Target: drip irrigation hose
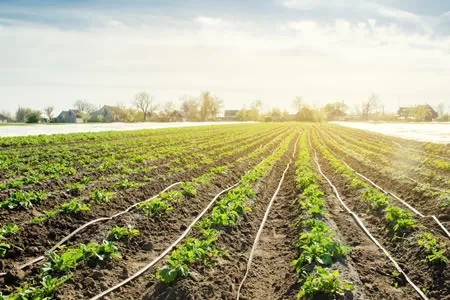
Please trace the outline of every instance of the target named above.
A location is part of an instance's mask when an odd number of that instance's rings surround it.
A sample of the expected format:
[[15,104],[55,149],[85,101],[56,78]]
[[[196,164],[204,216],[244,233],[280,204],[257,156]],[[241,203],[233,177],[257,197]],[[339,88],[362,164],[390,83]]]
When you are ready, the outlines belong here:
[[238,288],[236,300],[240,300],[240,293],[243,285],[248,276],[248,275],[254,255],[256,249],[261,235],[264,228],[265,222],[266,222],[272,206],[278,194],[282,184],[284,180],[285,175],[287,172],[294,158],[297,151],[297,147],[298,141],[301,135],[300,133],[297,139],[296,139],[294,147],[294,151],[290,160],[286,168],[283,173],[280,181],[277,188],[270,201],[267,208],[257,233],[251,250],[249,256],[246,268],[246,271],[242,280]]
[[287,165],[286,169],[284,171],[280,181],[276,190],[271,199],[267,208],[264,216],[257,233],[249,256],[246,268],[246,271],[244,276],[238,288],[237,295],[236,299],[239,300],[240,299],[240,295],[241,289],[244,283],[248,276],[248,275],[254,255],[254,251],[256,250],[260,237],[261,234],[264,228],[265,223],[267,219],[274,201],[279,191],[284,180],[285,175],[289,168],[292,161],[290,159],[290,161]]
[[94,300],[99,299],[103,297],[126,284],[141,275],[167,255],[175,246],[183,240],[185,236],[189,233],[193,226],[197,223],[216,201],[222,194],[237,186],[240,183],[237,183],[231,186],[217,194],[214,198],[208,205],[192,222],[183,233],[183,234],[179,236],[177,240],[172,243],[169,247],[156,258],[151,262],[142,268],[131,276],[116,285],[101,293],[89,299]]
[[[96,300],[101,298],[107,295],[117,289],[125,285],[129,282],[135,279],[140,276],[166,256],[171,250],[175,247],[185,238],[192,228],[206,213],[213,205],[222,194],[238,186],[239,182],[225,189],[220,192],[215,196],[204,210],[197,216],[180,236],[156,258],[148,264],[126,279],[105,291],[89,299],[92,300]],[[280,148],[281,144],[272,152],[271,156]],[[255,166],[257,166],[264,162],[265,159],[263,159]]]
[[[170,185],[156,195],[150,198],[136,203],[132,205],[126,209],[109,217],[102,217],[88,222],[84,224],[66,236],[57,243],[50,249],[46,252],[54,251],[61,245],[67,241],[79,232],[83,230],[91,225],[99,222],[111,220],[115,218],[128,212],[135,207],[144,202],[149,201],[157,197],[161,193],[166,191],[172,188],[177,185],[181,184],[183,182],[177,182]],[[24,264],[17,267],[18,270],[21,270],[31,265],[44,259],[44,256],[40,256]],[[4,276],[8,273],[0,273],[0,277]]]
[[[401,174],[398,175],[400,176],[415,183],[416,184],[423,184],[418,181],[408,176]],[[450,191],[448,191],[435,187],[431,187],[430,185],[429,189],[439,192],[444,193],[450,193]],[[339,143],[336,139],[332,138],[329,134],[326,134],[326,137],[331,140],[335,142],[333,143],[339,144]],[[332,153],[333,155],[337,157],[337,156],[328,146],[328,151]],[[325,146],[325,144],[322,139],[321,136],[318,136],[319,139],[324,146]],[[368,161],[366,162],[373,163],[368,159],[363,157],[362,159]]]
[[[126,209],[109,217],[104,217],[93,220],[81,226],[65,237],[56,244],[50,249],[47,251],[55,251],[58,247],[71,238],[77,233],[81,231],[91,225],[100,222],[110,220],[128,212],[135,207],[144,202],[149,201],[157,197],[161,193],[166,191],[177,185],[181,184],[183,182],[176,182],[166,188],[156,195],[148,199],[139,202],[132,205]],[[18,270],[21,270],[40,261],[46,258],[42,255],[24,264],[17,267]],[[273,154],[280,148],[279,144],[272,153]],[[0,277],[4,276],[8,273],[4,272],[0,273]],[[258,165],[262,163],[262,160]],[[261,145],[260,149],[263,146]]]
[[393,264],[399,273],[403,274],[403,275],[407,281],[422,298],[423,299],[428,300],[427,296],[415,285],[394,259],[389,253],[378,241],[370,232],[356,214],[348,208],[341,198],[337,189],[333,184],[329,178],[322,172],[320,165],[317,158],[317,155],[314,149],[312,148],[314,151],[314,160],[317,166],[318,170],[321,175],[329,184],[340,203],[345,209],[353,218],[357,224],[372,241],[372,242],[376,244],[379,249],[383,251],[383,252]]
[[437,218],[435,215],[424,215],[419,211],[405,201],[400,198],[396,195],[391,192],[385,190],[381,187],[376,184],[371,180],[365,176],[356,171],[352,168],[343,160],[341,160],[342,163],[351,170],[357,175],[362,178],[368,182],[373,186],[382,192],[386,195],[389,195],[394,198],[400,202],[415,214],[421,217],[422,218],[432,218],[437,224],[444,232],[447,236],[449,238],[450,238],[450,234],[449,232],[444,226]]
[[[411,211],[422,218],[432,218],[435,222],[445,234],[448,238],[450,238],[450,234],[443,224],[439,221],[435,215],[425,215],[423,214],[405,201],[396,195],[391,192],[385,190],[381,187],[365,176],[361,174],[348,165],[343,159],[339,159],[330,149],[328,149],[334,156],[348,168],[357,175],[368,182],[377,189],[379,190],[386,195],[389,195],[400,202]],[[325,147],[323,142],[324,141],[320,140],[323,146]]]

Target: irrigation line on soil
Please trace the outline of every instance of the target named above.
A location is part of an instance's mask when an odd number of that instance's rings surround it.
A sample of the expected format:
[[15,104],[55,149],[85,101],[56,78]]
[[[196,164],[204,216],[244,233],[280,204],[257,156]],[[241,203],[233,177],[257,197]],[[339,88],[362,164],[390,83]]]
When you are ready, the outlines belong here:
[[[384,189],[365,176],[361,174],[348,165],[343,159],[338,158],[338,157],[332,150],[327,147],[329,152],[330,152],[334,155],[336,159],[343,163],[344,165],[361,178],[367,181],[368,182],[377,189],[384,193],[385,195],[389,195],[391,196],[400,202],[405,206],[411,211],[422,218],[432,218],[437,224],[444,232],[447,236],[449,238],[450,238],[450,234],[443,224],[439,221],[435,215],[425,215],[423,214],[405,201],[400,198],[396,195],[389,191],[384,190]],[[320,137],[319,138],[319,139],[323,146],[326,147]]]
[[[50,249],[47,251],[54,251],[58,247],[71,238],[77,233],[81,231],[91,225],[99,222],[111,220],[115,218],[128,212],[135,207],[144,202],[149,201],[157,197],[161,193],[166,191],[177,185],[181,184],[183,182],[176,182],[166,188],[154,196],[145,200],[136,203],[132,205],[126,209],[109,217],[104,217],[93,220],[88,222],[81,226],[65,237],[56,244]],[[44,259],[45,257],[42,255],[24,264],[17,267],[18,270],[21,270],[31,265]],[[276,152],[279,149],[280,145],[274,150],[272,154]],[[0,277],[4,276],[8,273],[4,272],[5,273],[0,273]],[[258,165],[262,163],[263,159]]]
[[[126,279],[105,291],[89,299],[92,300],[96,300],[101,298],[107,295],[117,289],[125,285],[129,282],[135,279],[140,276],[157,263],[162,259],[183,240],[191,230],[194,225],[201,219],[217,200],[222,194],[238,186],[239,182],[223,190],[216,195],[202,212],[197,216],[180,236],[156,258],[148,264]],[[280,148],[281,144],[271,153],[273,154]],[[256,166],[260,165],[265,159],[264,157]]]
[[[145,200],[136,203],[132,205],[126,209],[113,215],[109,217],[102,217],[88,222],[78,228],[62,239],[50,249],[46,252],[50,252],[55,250],[61,245],[67,241],[79,232],[93,224],[104,221],[112,220],[113,219],[128,212],[135,207],[144,202],[149,201],[157,197],[161,193],[166,191],[172,188],[177,185],[181,184],[183,182],[177,182],[170,185],[160,192],[154,196]],[[44,256],[40,256],[22,265],[18,266],[17,270],[21,270],[31,265],[44,259]],[[4,276],[8,273],[0,273],[0,277]]]
[[236,299],[239,300],[240,299],[240,295],[241,289],[244,283],[248,276],[248,275],[254,255],[254,252],[256,249],[266,221],[270,212],[271,208],[284,180],[285,175],[289,168],[292,161],[290,159],[290,161],[287,165],[286,169],[284,171],[280,181],[276,190],[271,199],[267,208],[264,216],[257,233],[251,250],[250,253],[247,264],[245,274],[238,288],[237,295]]
[[[288,164],[286,168],[283,173],[277,188],[270,201],[267,208],[257,233],[251,250],[249,256],[246,268],[246,271],[242,280],[238,288],[236,300],[240,300],[240,293],[243,285],[248,276],[248,275],[254,255],[256,249],[261,235],[264,228],[265,222],[266,222],[272,206],[278,194],[282,184],[284,180],[285,175],[287,172],[292,162],[291,158]],[[301,134],[300,133],[295,142],[294,147],[294,151],[291,157],[294,158],[297,150],[297,144]]]
[[321,175],[329,184],[340,203],[345,209],[353,218],[357,224],[364,232],[377,246],[389,259],[393,264],[399,273],[403,274],[403,275],[408,282],[423,299],[428,300],[428,298],[420,289],[420,288],[415,285],[398,264],[385,248],[380,244],[376,238],[372,236],[370,232],[356,214],[347,207],[340,196],[338,191],[331,181],[322,171],[319,163],[314,149],[313,148],[315,157],[314,160],[318,168],[318,170]]
[[427,156],[427,155],[433,157],[446,160],[448,161],[449,159],[445,157],[438,155],[433,154],[424,152],[424,151],[413,149],[414,148],[405,147],[394,141],[391,142],[395,144],[401,149],[416,152],[422,155]]
[[376,184],[371,180],[365,176],[356,171],[352,168],[343,160],[340,161],[356,174],[368,182],[373,186],[385,194],[391,196],[400,202],[404,205],[414,213],[422,218],[424,218],[428,217],[433,219],[437,224],[444,232],[447,236],[449,238],[450,238],[450,234],[443,224],[438,220],[436,216],[432,215],[424,215],[409,204],[405,201],[400,198],[396,195],[391,192],[385,190],[381,187]]
[[[398,175],[408,180],[414,182],[412,183],[423,185],[423,184],[416,180],[408,176],[401,174]],[[450,191],[448,191],[435,187],[429,186],[428,188],[435,191],[448,194]],[[336,139],[332,138],[328,133],[326,135],[328,139],[331,139],[335,143],[339,144],[339,143]],[[336,153],[332,151],[328,145],[327,147],[329,152],[331,152],[334,156],[338,157],[334,154]],[[325,144],[322,139],[322,137],[318,135],[318,137],[322,144],[325,146]],[[363,160],[368,162],[371,163],[372,163],[372,161],[365,157],[363,157]],[[322,134],[323,132],[319,133]]]
[[124,280],[118,284],[99,294],[89,299],[94,300],[99,299],[105,296],[115,290],[121,287],[141,275],[167,255],[177,244],[181,242],[181,240],[185,238],[192,228],[203,216],[210,208],[222,194],[239,185],[239,182],[223,190],[217,194],[204,210],[194,219],[184,232],[179,236],[177,240],[172,243],[169,247],[156,258],[151,262],[131,276]]

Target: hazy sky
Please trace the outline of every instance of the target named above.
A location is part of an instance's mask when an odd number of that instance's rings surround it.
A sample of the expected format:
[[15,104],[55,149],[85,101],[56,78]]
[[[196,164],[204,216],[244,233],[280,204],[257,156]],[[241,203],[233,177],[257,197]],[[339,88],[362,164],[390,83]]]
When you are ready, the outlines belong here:
[[328,102],[344,100],[350,107],[366,99],[374,91],[388,110],[395,111],[399,105],[426,103],[433,105],[443,102],[450,107],[450,1],[438,0],[229,0],[183,0],[121,1],[115,0],[79,1],[0,1],[0,110],[15,111],[19,105],[40,109],[51,104],[58,110],[71,107],[75,100],[81,98],[96,104],[129,104],[137,91],[145,90],[154,96],[157,102],[176,101],[183,95],[195,96],[207,89],[224,100],[226,108],[239,108],[255,99],[261,99],[270,107],[290,108],[292,100],[296,95],[303,96],[306,102],[318,106]]

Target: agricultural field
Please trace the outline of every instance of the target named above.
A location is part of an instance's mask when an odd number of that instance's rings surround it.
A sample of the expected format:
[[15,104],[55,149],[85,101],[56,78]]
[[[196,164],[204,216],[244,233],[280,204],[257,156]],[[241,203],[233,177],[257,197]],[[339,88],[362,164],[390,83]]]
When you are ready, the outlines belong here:
[[423,143],[329,124],[279,123],[261,123],[164,129],[0,138],[0,299],[342,299],[450,299],[450,147],[444,144]]

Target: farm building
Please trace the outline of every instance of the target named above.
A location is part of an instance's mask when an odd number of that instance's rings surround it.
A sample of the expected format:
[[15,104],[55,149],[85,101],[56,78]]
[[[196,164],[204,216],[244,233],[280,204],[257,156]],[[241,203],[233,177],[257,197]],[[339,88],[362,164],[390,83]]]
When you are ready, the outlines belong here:
[[400,107],[397,113],[398,117],[402,119],[408,119],[420,121],[425,121],[429,122],[438,117],[438,113],[429,105],[428,104],[424,105],[418,105],[414,107]]
[[122,122],[124,118],[124,113],[122,109],[118,107],[105,105],[103,107],[96,111],[91,114],[90,122]]
[[224,113],[224,120],[235,120],[237,117],[237,112],[238,114],[239,110],[225,110]]
[[55,122],[58,123],[83,123],[83,119],[82,112],[78,110],[70,109],[67,111],[63,111],[55,118]]
[[8,122],[8,118],[5,116],[0,114],[0,123],[7,123]]

